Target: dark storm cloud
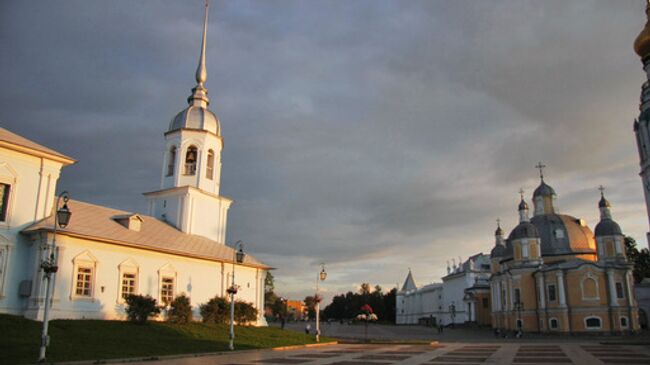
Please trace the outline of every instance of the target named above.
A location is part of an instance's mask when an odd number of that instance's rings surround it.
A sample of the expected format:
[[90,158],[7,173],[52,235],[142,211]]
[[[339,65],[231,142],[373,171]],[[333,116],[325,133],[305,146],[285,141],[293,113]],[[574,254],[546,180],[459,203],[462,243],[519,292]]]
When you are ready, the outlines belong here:
[[[539,160],[547,161],[547,180],[558,190],[561,211],[596,221],[597,184],[607,185],[614,212],[624,230],[642,242],[647,227],[631,124],[637,112],[638,92],[644,74],[630,44],[645,22],[642,1],[359,1],[343,2],[257,1],[213,2],[208,37],[208,86],[213,109],[221,119],[224,138],[222,193],[237,201],[230,211],[228,240],[244,239],[249,250],[275,267],[280,289],[296,297],[309,292],[318,262],[328,263],[330,292],[352,289],[364,280],[388,286],[401,281],[410,266],[421,283],[434,280],[443,272],[447,259],[490,251],[495,217],[501,217],[506,230],[515,226],[519,187],[531,192],[538,182],[533,165]],[[70,190],[76,198],[128,210],[145,211],[140,193],[158,188],[163,142],[162,135],[174,114],[183,108],[193,82],[200,40],[202,4],[197,2],[7,1],[0,3],[0,125],[79,159],[78,164],[65,169],[58,187]]]

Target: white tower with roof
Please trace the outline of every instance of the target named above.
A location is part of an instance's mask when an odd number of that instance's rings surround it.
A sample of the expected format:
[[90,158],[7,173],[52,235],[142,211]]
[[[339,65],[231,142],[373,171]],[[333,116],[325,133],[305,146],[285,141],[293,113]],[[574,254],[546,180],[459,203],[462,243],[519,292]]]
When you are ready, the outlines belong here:
[[199,64],[196,71],[196,85],[188,99],[188,106],[177,114],[172,120],[165,134],[165,147],[162,167],[161,190],[145,193],[149,206],[149,214],[173,225],[184,233],[200,235],[221,243],[225,243],[226,236],[227,214],[232,200],[219,195],[221,166],[221,151],[223,147],[223,140],[220,134],[220,123],[215,114],[207,108],[209,104],[208,91],[204,85],[207,79],[206,58],[206,42],[208,19],[208,4],[206,3],[202,42]]

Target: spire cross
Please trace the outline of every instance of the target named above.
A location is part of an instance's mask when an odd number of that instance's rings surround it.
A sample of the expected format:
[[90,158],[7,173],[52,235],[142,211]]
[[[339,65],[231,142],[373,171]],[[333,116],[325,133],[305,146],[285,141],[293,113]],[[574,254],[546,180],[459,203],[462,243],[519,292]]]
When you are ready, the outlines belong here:
[[522,200],[524,200],[524,192],[523,188],[520,188],[519,192]]
[[[601,197],[605,197],[604,196],[605,187],[602,185],[601,184],[598,188],[598,189],[601,193]],[[649,1],[650,3],[650,0],[648,0]]]
[[501,222],[500,218],[497,218],[496,221],[499,228],[500,226],[500,220]]
[[544,165],[541,161],[535,166],[540,172],[540,178],[543,182],[543,169],[548,166]]

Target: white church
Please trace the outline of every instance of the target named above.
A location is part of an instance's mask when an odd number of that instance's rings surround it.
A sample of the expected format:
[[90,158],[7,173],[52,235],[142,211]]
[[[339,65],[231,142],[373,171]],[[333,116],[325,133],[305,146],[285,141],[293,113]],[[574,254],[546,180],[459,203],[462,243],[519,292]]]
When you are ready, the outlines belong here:
[[[227,214],[233,200],[220,195],[221,153],[223,146],[219,119],[208,109],[209,99],[205,84],[207,76],[205,60],[207,14],[206,10],[200,59],[196,75],[196,85],[188,99],[188,106],[175,116],[164,133],[165,143],[160,189],[144,194],[149,206],[149,215],[128,212],[70,199],[66,204],[71,213],[69,224],[63,228],[57,228],[54,257],[59,270],[52,276],[52,294],[50,318],[125,319],[125,297],[130,294],[150,295],[164,305],[180,294],[187,294],[198,318],[198,306],[216,295],[226,297],[235,270],[235,284],[240,287],[235,299],[251,303],[258,311],[257,325],[266,325],[263,314],[265,277],[270,267],[248,254],[241,264],[236,263],[234,249],[226,245]],[[0,127],[0,312],[42,320],[47,284],[41,264],[50,257],[55,223],[56,201],[57,182],[63,168],[75,163],[74,159]]]

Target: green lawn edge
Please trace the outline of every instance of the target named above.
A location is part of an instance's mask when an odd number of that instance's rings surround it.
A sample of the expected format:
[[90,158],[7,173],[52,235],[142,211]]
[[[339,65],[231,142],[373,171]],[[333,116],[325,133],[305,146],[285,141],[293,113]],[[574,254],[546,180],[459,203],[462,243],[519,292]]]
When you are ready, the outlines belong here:
[[[162,356],[201,353],[228,351],[228,326],[195,322],[187,324],[173,324],[165,322],[151,322],[141,325],[123,321],[95,320],[52,320],[50,324],[51,341],[47,354],[47,362],[54,362]],[[24,364],[36,362],[40,343],[41,322],[33,321],[17,316],[0,314],[0,332],[2,336],[0,343],[0,364]],[[235,350],[248,350],[311,344],[315,343],[315,337],[294,331],[268,327],[235,326]],[[331,342],[336,340],[328,338],[321,338],[321,342]]]

